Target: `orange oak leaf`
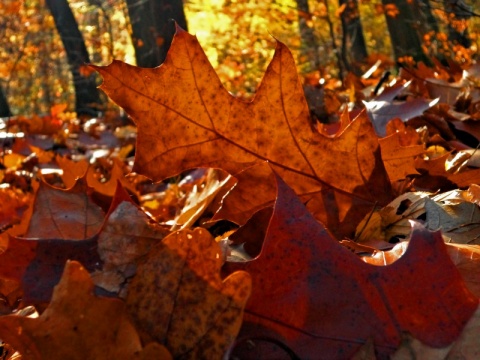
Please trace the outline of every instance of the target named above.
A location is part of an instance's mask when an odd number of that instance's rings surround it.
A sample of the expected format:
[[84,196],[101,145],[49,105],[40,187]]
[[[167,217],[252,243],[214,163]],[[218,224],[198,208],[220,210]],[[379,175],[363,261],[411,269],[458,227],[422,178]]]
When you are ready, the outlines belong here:
[[51,303],[38,318],[31,318],[14,315],[0,316],[0,337],[21,354],[23,358],[36,360],[45,359],[134,359],[141,353],[142,347],[138,336],[128,317],[124,303],[118,300],[97,297],[92,294],[94,286],[87,271],[77,262],[71,261],[66,264],[60,283],[56,286]]
[[118,158],[112,158],[113,165],[109,173],[109,177],[108,181],[104,182],[100,182],[95,176],[93,167],[89,168],[87,172],[87,182],[89,186],[93,187],[95,191],[104,196],[113,197],[115,193],[117,186],[117,182],[120,182],[124,188],[129,190],[132,193],[136,193],[135,187],[125,178],[124,173],[124,165]]
[[18,190],[11,188],[2,188],[0,191],[0,228],[5,229],[13,225],[20,223],[22,217],[25,209],[31,204],[32,197],[29,193],[25,194]]
[[257,339],[271,339],[270,343],[284,344],[301,358],[317,358],[319,353],[326,359],[351,358],[363,344],[372,338],[379,359],[387,358],[399,345],[403,332],[408,332],[427,345],[438,347],[445,346],[454,341],[478,306],[478,299],[468,291],[460,275],[451,261],[439,232],[430,232],[418,223],[413,223],[410,244],[402,258],[389,266],[380,267],[363,263],[358,257],[336,242],[319,222],[315,220],[291,189],[277,176],[278,195],[260,255],[253,260],[243,263],[225,263],[226,272],[245,270],[252,276],[252,293],[245,309],[244,323],[238,339],[250,339],[257,344],[253,353],[242,342],[231,352],[235,357],[282,358],[280,352],[274,352],[275,348],[259,346]]
[[[277,42],[276,51],[252,102],[246,102],[232,96],[223,86],[195,37],[177,27],[177,32],[164,64],[154,69],[139,68],[117,61],[106,67],[94,66],[104,79],[101,89],[130,114],[138,126],[138,137],[133,171],[146,175],[156,181],[178,174],[187,169],[198,167],[217,167],[235,175],[255,163],[267,161],[299,195],[308,198],[315,216],[323,221],[338,237],[353,233],[355,225],[376,203],[383,204],[391,200],[391,188],[381,158],[377,138],[369,119],[364,113],[352,121],[338,137],[328,138],[312,129],[309,111],[292,55],[284,44]],[[248,214],[253,215],[256,208],[271,202],[275,199],[256,191],[256,200]],[[230,219],[240,223],[246,219]],[[252,190],[238,187],[243,191]]]
[[87,171],[89,166],[87,159],[82,159],[79,161],[74,161],[66,157],[56,155],[56,161],[59,166],[63,171],[61,176],[64,184],[66,188],[70,188],[74,186],[77,179],[83,177]]
[[113,165],[110,171],[108,181],[104,182],[100,182],[95,175],[95,169],[89,166],[88,162],[84,159],[76,162],[65,157],[57,156],[56,161],[63,171],[61,176],[64,183],[67,188],[72,187],[77,179],[83,177],[86,173],[87,184],[91,187],[98,193],[104,196],[114,197],[117,181],[121,181],[122,185],[133,193],[136,193],[133,185],[125,179],[124,175],[123,164],[118,158],[112,158]]
[[415,167],[415,158],[425,152],[423,145],[402,146],[400,142],[400,133],[395,133],[384,138],[379,139],[383,162],[384,160],[385,167],[390,179],[392,182],[406,178],[406,176],[414,174],[419,174]]
[[86,178],[80,178],[72,188],[66,190],[55,188],[44,182],[41,182],[34,201],[32,214],[25,238],[64,239],[70,240],[75,239],[81,240],[89,238],[95,235],[100,229],[103,223],[104,218],[104,214],[101,208],[95,204],[91,198],[93,189],[87,186]]
[[416,179],[415,184],[432,191],[437,191],[440,187],[446,189],[448,185],[452,189],[454,184],[456,187],[463,188],[470,186],[472,184],[478,184],[480,181],[480,169],[464,167],[458,172],[450,173],[447,169],[448,158],[452,156],[449,152],[430,160],[425,160],[420,157],[415,158],[415,165],[417,169],[423,175],[422,178]]
[[192,231],[183,230],[172,233],[150,251],[145,262],[138,266],[138,270],[129,287],[126,300],[129,312],[145,343],[154,340],[165,345],[176,359],[220,359],[235,338],[242,323],[243,310],[251,289],[250,275],[242,271],[234,273],[222,281],[219,272],[222,262],[221,249],[212,237],[205,229],[198,228]]

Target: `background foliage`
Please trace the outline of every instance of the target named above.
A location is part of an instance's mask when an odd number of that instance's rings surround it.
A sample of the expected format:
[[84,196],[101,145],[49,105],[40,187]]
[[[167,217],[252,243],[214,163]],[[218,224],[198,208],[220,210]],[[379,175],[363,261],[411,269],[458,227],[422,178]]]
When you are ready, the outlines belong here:
[[[266,1],[248,0],[187,0],[184,4],[189,32],[196,34],[222,81],[231,92],[240,95],[252,95],[274,51],[274,38],[281,40],[293,51],[299,70],[304,74],[319,71],[321,77],[339,76],[336,49],[340,49],[342,32],[340,18],[342,9],[335,0],[309,1],[309,13],[298,12],[295,0],[270,0]],[[62,103],[73,104],[73,89],[65,53],[51,16],[42,0],[5,0],[0,3],[0,38],[7,40],[0,43],[0,85],[7,96],[13,115],[47,114],[53,105]],[[135,64],[135,59],[126,4],[123,0],[69,0],[70,5],[82,32],[93,63],[99,65],[105,65],[116,59]],[[370,58],[369,64],[373,64],[378,58],[389,59],[393,55],[384,15],[394,16],[394,12],[387,13],[379,0],[359,0],[359,10]],[[431,1],[435,15],[440,22],[441,30],[438,34],[430,34],[424,40],[426,50],[433,55],[449,50],[444,31],[448,18],[443,11],[441,1]],[[321,67],[314,69],[302,50],[298,21],[301,16],[314,31]],[[468,52],[461,48],[451,56],[468,59],[476,53],[479,43],[480,20],[477,16],[467,21],[474,46]],[[478,5],[475,0],[467,0],[466,4],[478,13]],[[332,25],[333,39],[328,25]]]

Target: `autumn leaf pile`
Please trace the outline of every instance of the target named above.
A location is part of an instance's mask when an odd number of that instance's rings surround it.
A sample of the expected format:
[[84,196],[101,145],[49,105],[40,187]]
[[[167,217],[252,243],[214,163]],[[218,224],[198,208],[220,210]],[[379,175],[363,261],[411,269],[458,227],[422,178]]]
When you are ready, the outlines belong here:
[[[464,70],[455,64],[405,68],[389,83],[379,83],[379,76],[359,78],[349,74],[342,90],[302,84],[289,51],[280,41],[253,100],[247,101],[234,97],[223,87],[195,37],[178,28],[166,61],[156,69],[142,69],[116,61],[105,67],[92,66],[103,78],[102,90],[131,116],[136,126],[118,119],[78,119],[57,106],[49,117],[5,119],[4,125],[3,160],[0,211],[2,230],[0,241],[0,358],[5,359],[319,359],[353,359],[479,358],[480,313],[478,309],[480,292],[480,155],[477,151],[480,134],[480,70],[474,66]],[[317,122],[312,111],[322,105],[332,123]],[[304,94],[322,94],[323,104],[307,102]]]

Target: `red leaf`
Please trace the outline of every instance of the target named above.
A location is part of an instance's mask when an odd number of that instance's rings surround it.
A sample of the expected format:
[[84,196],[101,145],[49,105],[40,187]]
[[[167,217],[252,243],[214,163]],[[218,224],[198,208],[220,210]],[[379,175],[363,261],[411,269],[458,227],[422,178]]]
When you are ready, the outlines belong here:
[[100,266],[101,261],[97,252],[96,238],[86,240],[74,241],[54,239],[45,240],[10,238],[7,250],[0,255],[0,278],[7,278],[21,282],[24,292],[24,303],[44,303],[50,300],[53,288],[59,281],[67,260],[75,260],[81,262],[90,272]]
[[[317,358],[319,353],[324,358],[349,358],[369,339],[373,339],[379,358],[386,358],[398,347],[403,332],[408,332],[421,341],[431,346],[445,346],[456,338],[478,305],[478,300],[469,292],[448,255],[439,232],[429,232],[420,224],[414,223],[409,247],[403,257],[390,266],[378,267],[366,264],[336,242],[321,224],[317,222],[286,184],[277,176],[278,195],[261,254],[249,263],[226,263],[227,272],[242,269],[247,271],[252,275],[253,287],[252,294],[246,308],[243,329],[240,336],[271,338],[288,346],[302,358]],[[261,347],[256,347],[254,356],[264,358],[279,358],[281,353],[261,353]],[[237,348],[245,355],[249,351],[240,344]]]

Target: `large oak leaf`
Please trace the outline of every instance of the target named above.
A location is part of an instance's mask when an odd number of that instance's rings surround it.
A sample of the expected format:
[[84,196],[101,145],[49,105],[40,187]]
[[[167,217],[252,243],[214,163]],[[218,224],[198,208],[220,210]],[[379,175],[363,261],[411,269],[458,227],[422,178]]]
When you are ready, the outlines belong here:
[[[323,359],[350,359],[361,346],[372,338],[379,359],[385,359],[399,346],[403,333],[408,332],[429,346],[442,347],[453,342],[478,306],[478,299],[469,292],[456,268],[451,261],[439,232],[430,232],[418,223],[414,225],[409,247],[403,256],[391,265],[382,267],[365,264],[356,256],[333,239],[321,224],[315,220],[287,185],[277,176],[278,194],[261,253],[253,260],[243,263],[226,263],[226,271],[246,270],[252,275],[252,293],[245,309],[244,324],[239,338],[249,338],[258,344],[258,339],[270,339],[270,343],[285,344],[303,359],[316,359],[320,354]],[[241,358],[281,359],[282,353],[258,345],[252,352],[240,345],[236,350],[241,350]]]
[[[133,170],[157,181],[177,174],[187,169],[197,167],[219,167],[234,175],[256,162],[268,160],[272,166],[299,195],[308,200],[314,215],[325,223],[338,236],[352,233],[355,225],[376,203],[384,204],[390,200],[390,185],[381,158],[377,137],[365,113],[352,121],[339,137],[328,138],[313,130],[307,105],[292,55],[285,45],[278,41],[275,53],[253,101],[246,102],[232,96],[223,86],[195,37],[178,28],[165,62],[159,67],[152,69],[139,68],[117,61],[106,67],[94,67],[105,78],[101,88],[132,116],[138,127],[137,146]],[[269,191],[266,195],[257,191],[250,215],[259,207],[274,200]],[[253,191],[244,186],[242,191]]]

